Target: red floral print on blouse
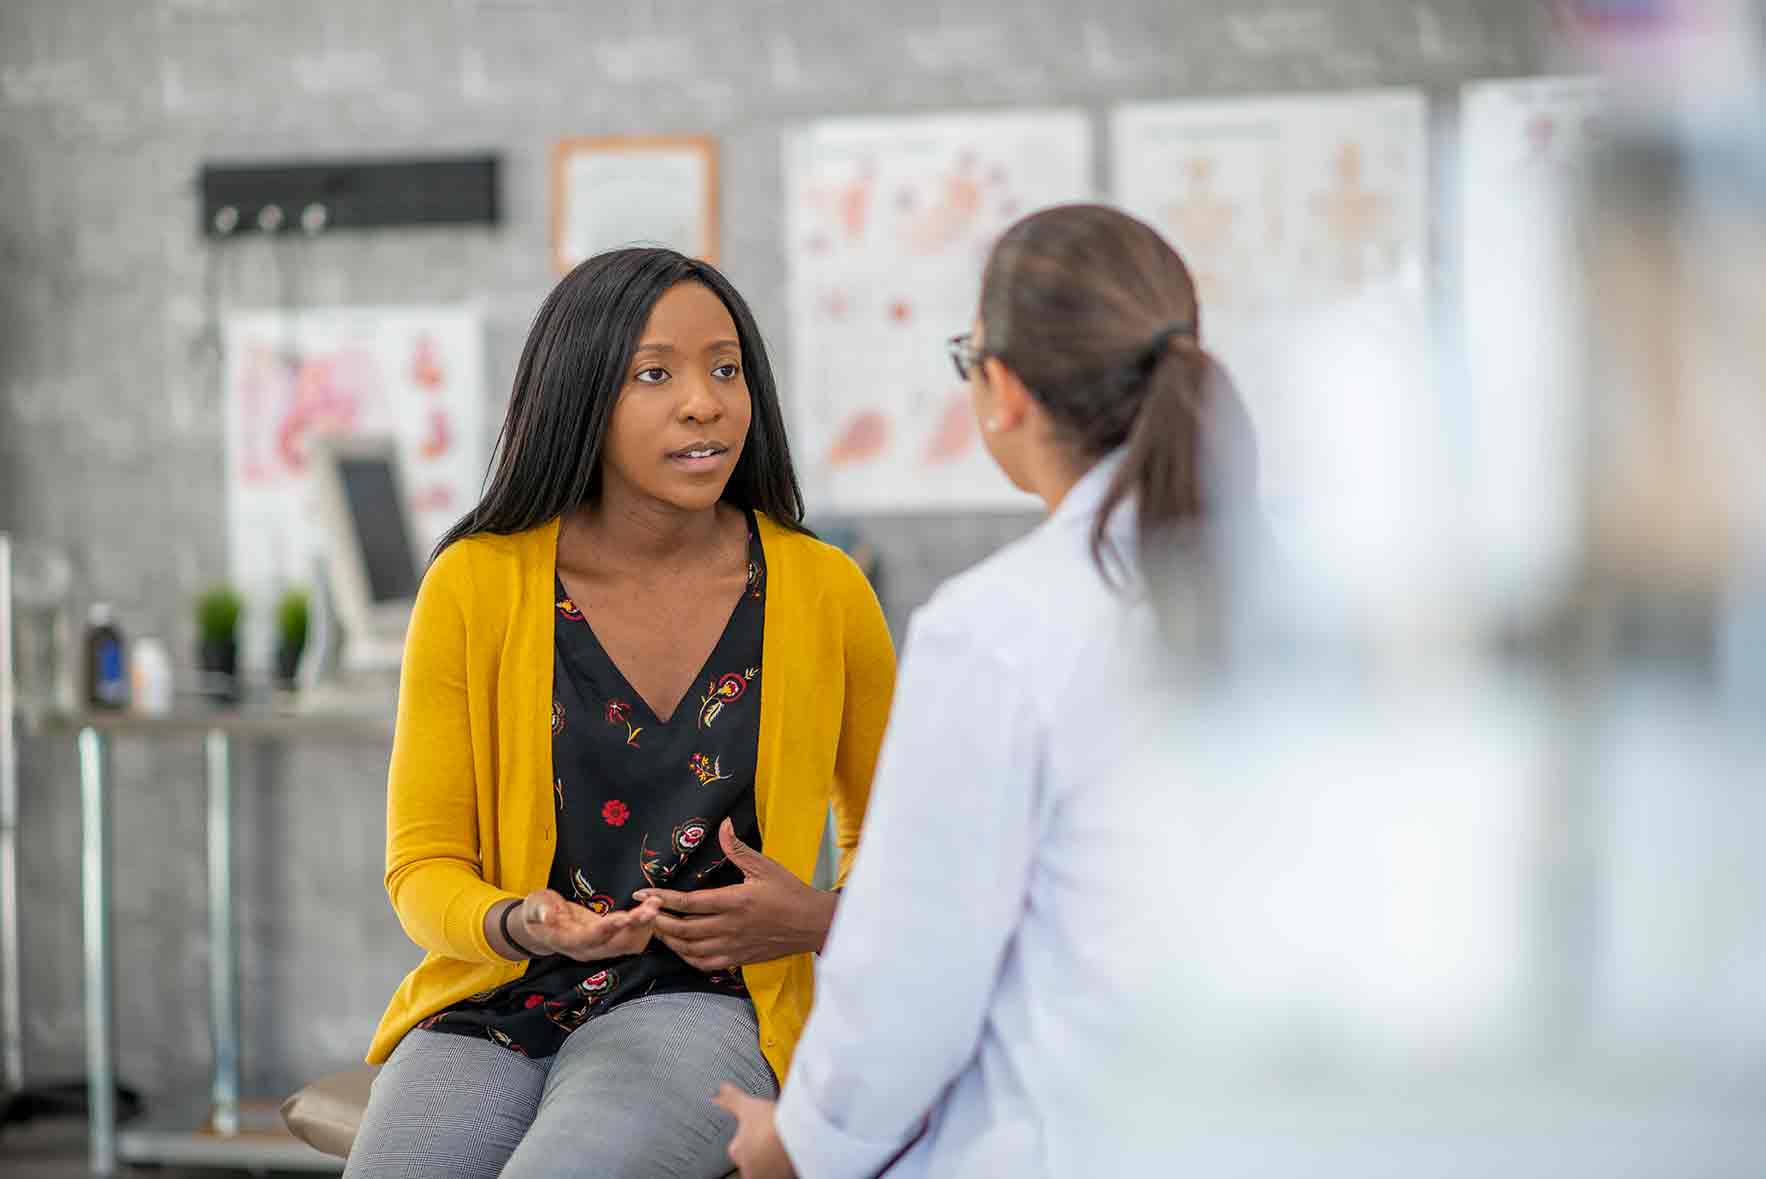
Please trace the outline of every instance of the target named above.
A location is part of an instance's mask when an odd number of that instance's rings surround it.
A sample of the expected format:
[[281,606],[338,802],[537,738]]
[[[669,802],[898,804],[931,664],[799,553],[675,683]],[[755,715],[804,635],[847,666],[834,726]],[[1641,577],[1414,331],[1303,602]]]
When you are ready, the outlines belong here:
[[749,684],[759,673],[759,668],[748,668],[741,674],[729,673],[710,683],[702,700],[698,721],[699,728],[704,729],[711,725],[726,705],[740,699],[745,693]]
[[663,854],[649,847],[647,832],[642,838],[640,848],[640,870],[646,881],[652,887],[657,887],[667,882],[672,876],[679,863],[667,863]]
[[721,757],[708,757],[702,753],[695,753],[689,761],[689,767],[701,785],[709,785],[715,782],[727,780],[731,777],[721,771]]
[[[762,848],[753,787],[760,718],[758,679],[764,646],[766,558],[750,518],[749,583],[715,645],[694,676],[684,705],[666,720],[651,711],[597,641],[585,604],[554,578],[552,777],[556,841],[546,885],[591,913],[609,915],[632,903],[631,891],[644,885],[692,890],[740,884],[741,875],[718,848],[717,825],[727,816],[748,845]],[[555,1054],[570,1034],[609,1009],[646,994],[676,992],[745,993],[739,970],[700,971],[655,938],[642,952],[587,964],[556,953],[534,958],[512,979],[431,1016],[434,1030],[478,1037],[537,1059]]]
[[650,847],[647,832],[640,844],[640,869],[647,882],[653,887],[658,887],[668,882],[706,840],[712,830],[709,820],[695,817],[675,827],[671,837],[673,857]]
[[637,739],[643,728],[630,724],[631,705],[623,700],[614,699],[608,702],[605,713],[608,723],[617,727],[622,726],[627,729],[626,744],[634,748],[638,748]]
[[676,851],[684,857],[690,855],[704,840],[709,832],[709,825],[706,820],[694,818],[676,827],[673,833],[673,845]]
[[487,1030],[489,1038],[500,1046],[524,1056],[528,1055],[526,1049],[520,1044],[515,1041],[506,1033],[495,1027],[489,1027]]
[[597,891],[579,866],[573,869],[571,876],[572,889],[578,902],[598,915],[605,915],[613,911],[615,903],[611,897]]

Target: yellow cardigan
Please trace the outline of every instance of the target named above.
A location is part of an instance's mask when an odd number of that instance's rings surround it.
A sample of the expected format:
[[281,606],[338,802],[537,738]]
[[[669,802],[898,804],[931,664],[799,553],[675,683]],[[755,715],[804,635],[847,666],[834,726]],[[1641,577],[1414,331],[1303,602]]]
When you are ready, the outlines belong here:
[[[386,888],[403,928],[427,955],[396,990],[374,1037],[366,1060],[380,1064],[415,1023],[459,1000],[518,978],[527,965],[502,959],[484,938],[483,919],[492,905],[546,886],[556,846],[550,721],[554,659],[554,576],[558,525],[556,520],[520,534],[476,536],[451,545],[435,561],[421,584],[406,641],[388,789]],[[839,550],[756,515],[767,564],[760,727],[754,792],[765,852],[807,883],[816,866],[830,798],[835,810],[842,882],[856,847],[893,689],[895,656],[878,600],[858,567]],[[742,968],[758,1014],[763,1052],[782,1082],[811,1005],[813,978],[809,953]]]

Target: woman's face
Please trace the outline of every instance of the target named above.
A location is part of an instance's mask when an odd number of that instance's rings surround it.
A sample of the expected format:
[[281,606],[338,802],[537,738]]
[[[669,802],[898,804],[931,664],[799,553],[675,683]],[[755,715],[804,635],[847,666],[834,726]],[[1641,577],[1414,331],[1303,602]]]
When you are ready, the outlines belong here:
[[691,280],[674,286],[658,300],[641,334],[617,398],[603,450],[603,494],[628,495],[684,510],[705,510],[717,504],[742,453],[752,417],[738,331],[725,305],[710,288]]

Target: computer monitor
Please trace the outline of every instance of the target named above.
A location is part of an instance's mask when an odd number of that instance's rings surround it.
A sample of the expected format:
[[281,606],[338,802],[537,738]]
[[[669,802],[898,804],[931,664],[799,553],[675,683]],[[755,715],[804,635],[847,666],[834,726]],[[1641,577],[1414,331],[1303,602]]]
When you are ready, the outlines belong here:
[[389,437],[337,437],[316,442],[312,454],[318,521],[325,534],[325,566],[332,608],[344,634],[342,661],[346,668],[361,671],[397,669],[402,652],[403,639],[421,576],[421,557],[414,544],[396,441]]

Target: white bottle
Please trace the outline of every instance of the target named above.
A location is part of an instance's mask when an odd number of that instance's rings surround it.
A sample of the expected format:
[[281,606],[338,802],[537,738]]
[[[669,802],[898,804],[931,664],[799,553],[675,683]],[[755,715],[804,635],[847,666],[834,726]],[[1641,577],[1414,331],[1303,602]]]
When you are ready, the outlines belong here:
[[162,716],[172,712],[174,701],[173,668],[169,650],[160,640],[150,637],[143,637],[133,641],[130,660],[132,699],[136,711],[147,715]]

